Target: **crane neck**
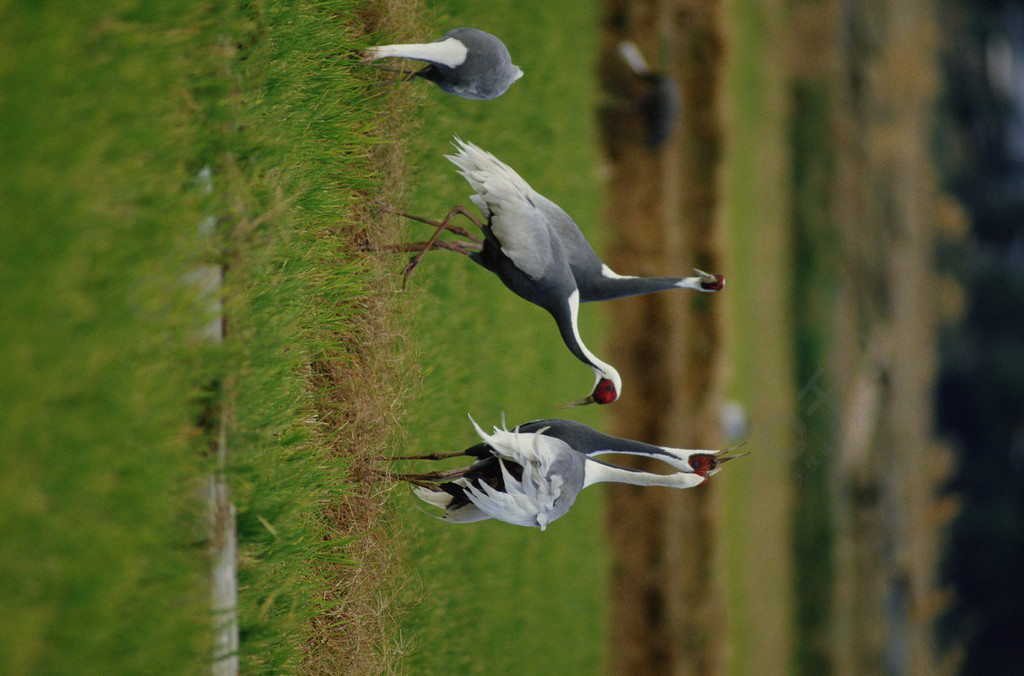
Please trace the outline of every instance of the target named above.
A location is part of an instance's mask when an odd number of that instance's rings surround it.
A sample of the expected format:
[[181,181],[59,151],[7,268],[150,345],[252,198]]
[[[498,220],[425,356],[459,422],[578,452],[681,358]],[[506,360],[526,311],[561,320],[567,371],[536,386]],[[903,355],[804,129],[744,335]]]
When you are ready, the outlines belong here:
[[715,450],[693,449],[683,449],[653,445],[631,440],[621,439],[613,446],[592,451],[590,455],[619,454],[640,456],[651,458],[665,463],[680,470],[689,472],[693,469],[689,461],[691,456],[698,454],[717,456],[721,451]]
[[571,352],[581,361],[589,365],[594,370],[596,377],[595,382],[601,378],[608,378],[615,383],[617,392],[621,390],[621,379],[616,369],[598,358],[583,343],[578,330],[578,318],[580,293],[577,288],[570,295],[566,304],[568,313],[561,309],[555,310],[549,310],[555,318],[564,342]]
[[644,486],[661,486],[681,488],[688,488],[698,486],[706,481],[706,477],[700,474],[688,472],[678,472],[670,474],[658,474],[624,468],[588,458],[584,467],[584,487],[597,483],[612,482]]
[[675,289],[687,289],[702,290],[699,277],[643,277],[618,275],[605,266],[602,270],[602,275],[589,275],[584,284],[580,284],[581,302],[602,301]]
[[654,459],[672,466],[679,470],[689,472],[694,471],[689,459],[696,454],[719,456],[722,451],[709,449],[689,449],[661,446],[630,439],[618,437],[603,433],[577,422],[559,419],[544,419],[530,422],[524,427],[530,431],[535,431],[545,428],[549,430],[546,434],[563,439],[576,450],[590,456],[617,454],[639,456]]

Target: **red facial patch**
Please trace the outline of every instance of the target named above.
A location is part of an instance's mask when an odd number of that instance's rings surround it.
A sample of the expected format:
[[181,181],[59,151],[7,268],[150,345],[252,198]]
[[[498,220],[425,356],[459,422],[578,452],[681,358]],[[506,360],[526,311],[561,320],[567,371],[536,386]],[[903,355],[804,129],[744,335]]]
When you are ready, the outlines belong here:
[[703,474],[704,473],[713,470],[717,467],[717,460],[714,456],[707,454],[697,454],[689,457],[689,462],[695,473]]
[[701,287],[706,290],[712,291],[716,291],[721,290],[724,286],[724,276],[719,274],[715,274],[716,281],[712,283],[706,283],[702,282]]
[[614,402],[618,396],[615,386],[610,380],[602,378],[598,383],[593,393],[594,400],[600,404],[606,404]]

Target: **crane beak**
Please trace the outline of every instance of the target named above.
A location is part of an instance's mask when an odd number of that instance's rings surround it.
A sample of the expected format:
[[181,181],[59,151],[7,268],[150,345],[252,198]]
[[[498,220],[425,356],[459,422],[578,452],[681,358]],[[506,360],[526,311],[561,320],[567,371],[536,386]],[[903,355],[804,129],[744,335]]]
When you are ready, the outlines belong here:
[[706,272],[696,268],[693,268],[694,273],[698,276],[701,284],[708,285],[714,287],[721,283],[724,287],[724,279],[720,280],[718,275]]
[[750,450],[742,453],[720,457],[716,458],[718,465],[720,465],[728,461],[745,456],[750,455]]
[[[746,452],[718,457],[716,459],[719,464],[723,463],[730,460],[748,455],[750,454],[750,450]],[[742,447],[748,443],[747,441],[743,441],[725,449],[723,449],[718,453],[729,453],[729,452]]]
[[596,400],[593,394],[591,394],[584,398],[577,401],[560,405],[554,407],[560,409],[564,409],[578,407],[591,404],[596,403]]
[[713,282],[717,281],[716,276],[696,268],[693,268],[694,273],[704,282]]

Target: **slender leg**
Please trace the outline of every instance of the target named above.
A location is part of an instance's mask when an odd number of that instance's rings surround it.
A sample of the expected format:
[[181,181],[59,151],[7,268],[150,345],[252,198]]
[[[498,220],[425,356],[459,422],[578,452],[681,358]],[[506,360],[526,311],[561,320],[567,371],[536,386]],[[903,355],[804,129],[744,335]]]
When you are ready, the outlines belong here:
[[442,460],[465,455],[463,451],[453,451],[455,452],[441,453],[434,453],[419,455],[417,455],[382,457],[381,460],[393,461],[402,460]]
[[483,224],[470,212],[460,205],[455,205],[441,222],[435,221],[396,209],[380,201],[376,203],[388,211],[409,219],[427,224],[442,230],[448,230],[459,236],[464,237],[478,244],[482,244],[483,240],[477,237],[467,230],[463,228],[450,223],[451,219],[458,213],[464,216],[479,228],[483,229]]
[[[435,227],[435,231],[427,241],[423,243],[417,254],[410,260],[403,270],[403,291],[409,277],[429,250],[440,249],[452,250],[468,255],[470,251],[478,251],[482,248],[483,240],[475,236],[464,228],[451,224],[451,220],[457,215],[461,214],[482,229],[483,225],[468,211],[460,205],[455,205],[441,221],[434,221],[402,211],[393,208],[378,200],[377,203],[383,208],[404,217],[430,225]],[[474,244],[444,242],[438,238],[446,230],[468,239]]]
[[436,488],[437,485],[436,482],[429,481],[406,477],[398,477],[405,481],[414,485],[429,488]]
[[449,479],[458,478],[464,476],[468,468],[457,468],[459,469],[444,470],[426,473],[417,473],[395,474],[394,478],[412,482],[417,481],[424,481],[428,482],[439,483]]
[[401,244],[381,245],[371,244],[364,246],[363,250],[370,251],[398,253],[403,252],[416,252],[416,254],[403,269],[403,275],[402,290],[405,290],[409,276],[428,250],[447,250],[470,256],[473,252],[481,250],[483,246],[469,242],[455,242],[438,239],[430,241]]
[[390,253],[415,252],[419,252],[426,247],[432,250],[447,250],[452,251],[466,255],[470,255],[475,251],[479,251],[479,246],[472,243],[453,242],[439,239],[433,242],[419,242],[400,244],[378,245],[380,244],[368,244],[362,247],[363,251],[385,252]]
[[421,261],[424,256],[438,240],[444,230],[450,227],[449,222],[456,212],[454,210],[462,207],[454,207],[439,225],[420,251],[414,256],[410,260],[403,270],[404,277],[403,284],[412,273]]

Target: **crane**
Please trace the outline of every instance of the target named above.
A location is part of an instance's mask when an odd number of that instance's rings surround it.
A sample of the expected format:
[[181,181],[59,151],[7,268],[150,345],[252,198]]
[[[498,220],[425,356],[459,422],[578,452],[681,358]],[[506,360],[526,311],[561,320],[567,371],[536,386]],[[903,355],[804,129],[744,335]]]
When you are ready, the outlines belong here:
[[647,92],[633,105],[643,117],[646,131],[646,145],[653,149],[660,148],[668,139],[679,117],[681,98],[678,87],[673,79],[666,73],[652,69],[647,63],[637,45],[629,40],[619,43],[617,50],[620,57],[629,67],[634,74],[647,85]]
[[[477,193],[469,198],[481,209],[486,218],[492,218],[486,196],[480,192],[480,180],[469,176],[495,175],[504,178],[514,189],[510,197],[525,203],[521,209],[530,219],[546,226],[549,238],[558,240],[567,256],[574,279],[580,292],[580,302],[602,301],[674,289],[689,289],[705,292],[719,291],[725,287],[724,276],[694,269],[695,277],[644,277],[618,274],[600,259],[571,217],[554,202],[538,193],[510,167],[479,147],[455,137],[454,144],[458,153],[445,156],[457,166]],[[433,226],[436,232],[427,241],[384,247],[384,251],[417,252],[403,272],[408,277],[429,250],[448,250],[474,257],[484,246],[484,242],[465,229],[450,223],[454,216],[462,215],[482,229],[483,225],[462,206],[454,206],[441,222],[395,210],[401,216]],[[440,235],[446,230],[469,240],[468,242],[441,240]]]
[[522,69],[512,64],[507,47],[495,36],[475,28],[464,27],[451,30],[437,41],[419,44],[399,44],[371,47],[363,52],[363,63],[369,63],[384,58],[394,57],[418,60],[428,63],[426,67],[410,74],[408,78],[419,77],[434,83],[445,92],[469,99],[492,99],[504,94],[511,85],[523,75]]
[[[495,427],[493,434],[486,434],[471,416],[471,421],[482,442],[463,451],[391,458],[395,460],[424,459],[436,460],[463,455],[476,458],[468,467],[420,474],[402,474],[397,477],[415,484],[416,497],[445,511],[440,519],[455,523],[467,523],[493,518],[513,524],[546,529],[548,524],[567,513],[581,490],[596,483],[615,482],[637,485],[688,488],[700,485],[720,470],[723,463],[746,454],[722,456],[723,451],[678,449],[651,445],[606,435],[579,423],[556,419],[538,420],[518,426],[511,431]],[[610,453],[642,455],[663,460],[680,470],[670,474],[658,474],[625,468],[597,460],[595,456]]]
[[[484,224],[462,206],[456,206],[439,222],[399,211],[400,215],[435,226],[435,233],[425,242],[381,247],[377,250],[417,252],[404,271],[407,277],[429,250],[444,249],[459,252],[496,274],[507,287],[521,297],[547,310],[554,317],[568,350],[595,371],[595,387],[589,396],[566,406],[612,403],[621,393],[621,377],[613,367],[597,358],[583,343],[578,331],[578,308],[581,303],[681,288],[710,292],[724,288],[724,277],[695,270],[697,277],[639,277],[619,275],[602,262],[569,215],[552,201],[538,193],[510,167],[479,147],[455,137],[457,154],[445,156],[454,164],[476,193],[470,198],[480,209],[486,220]],[[451,221],[459,213],[474,223],[484,234],[483,240]],[[469,241],[443,241],[440,236],[446,230]]]

